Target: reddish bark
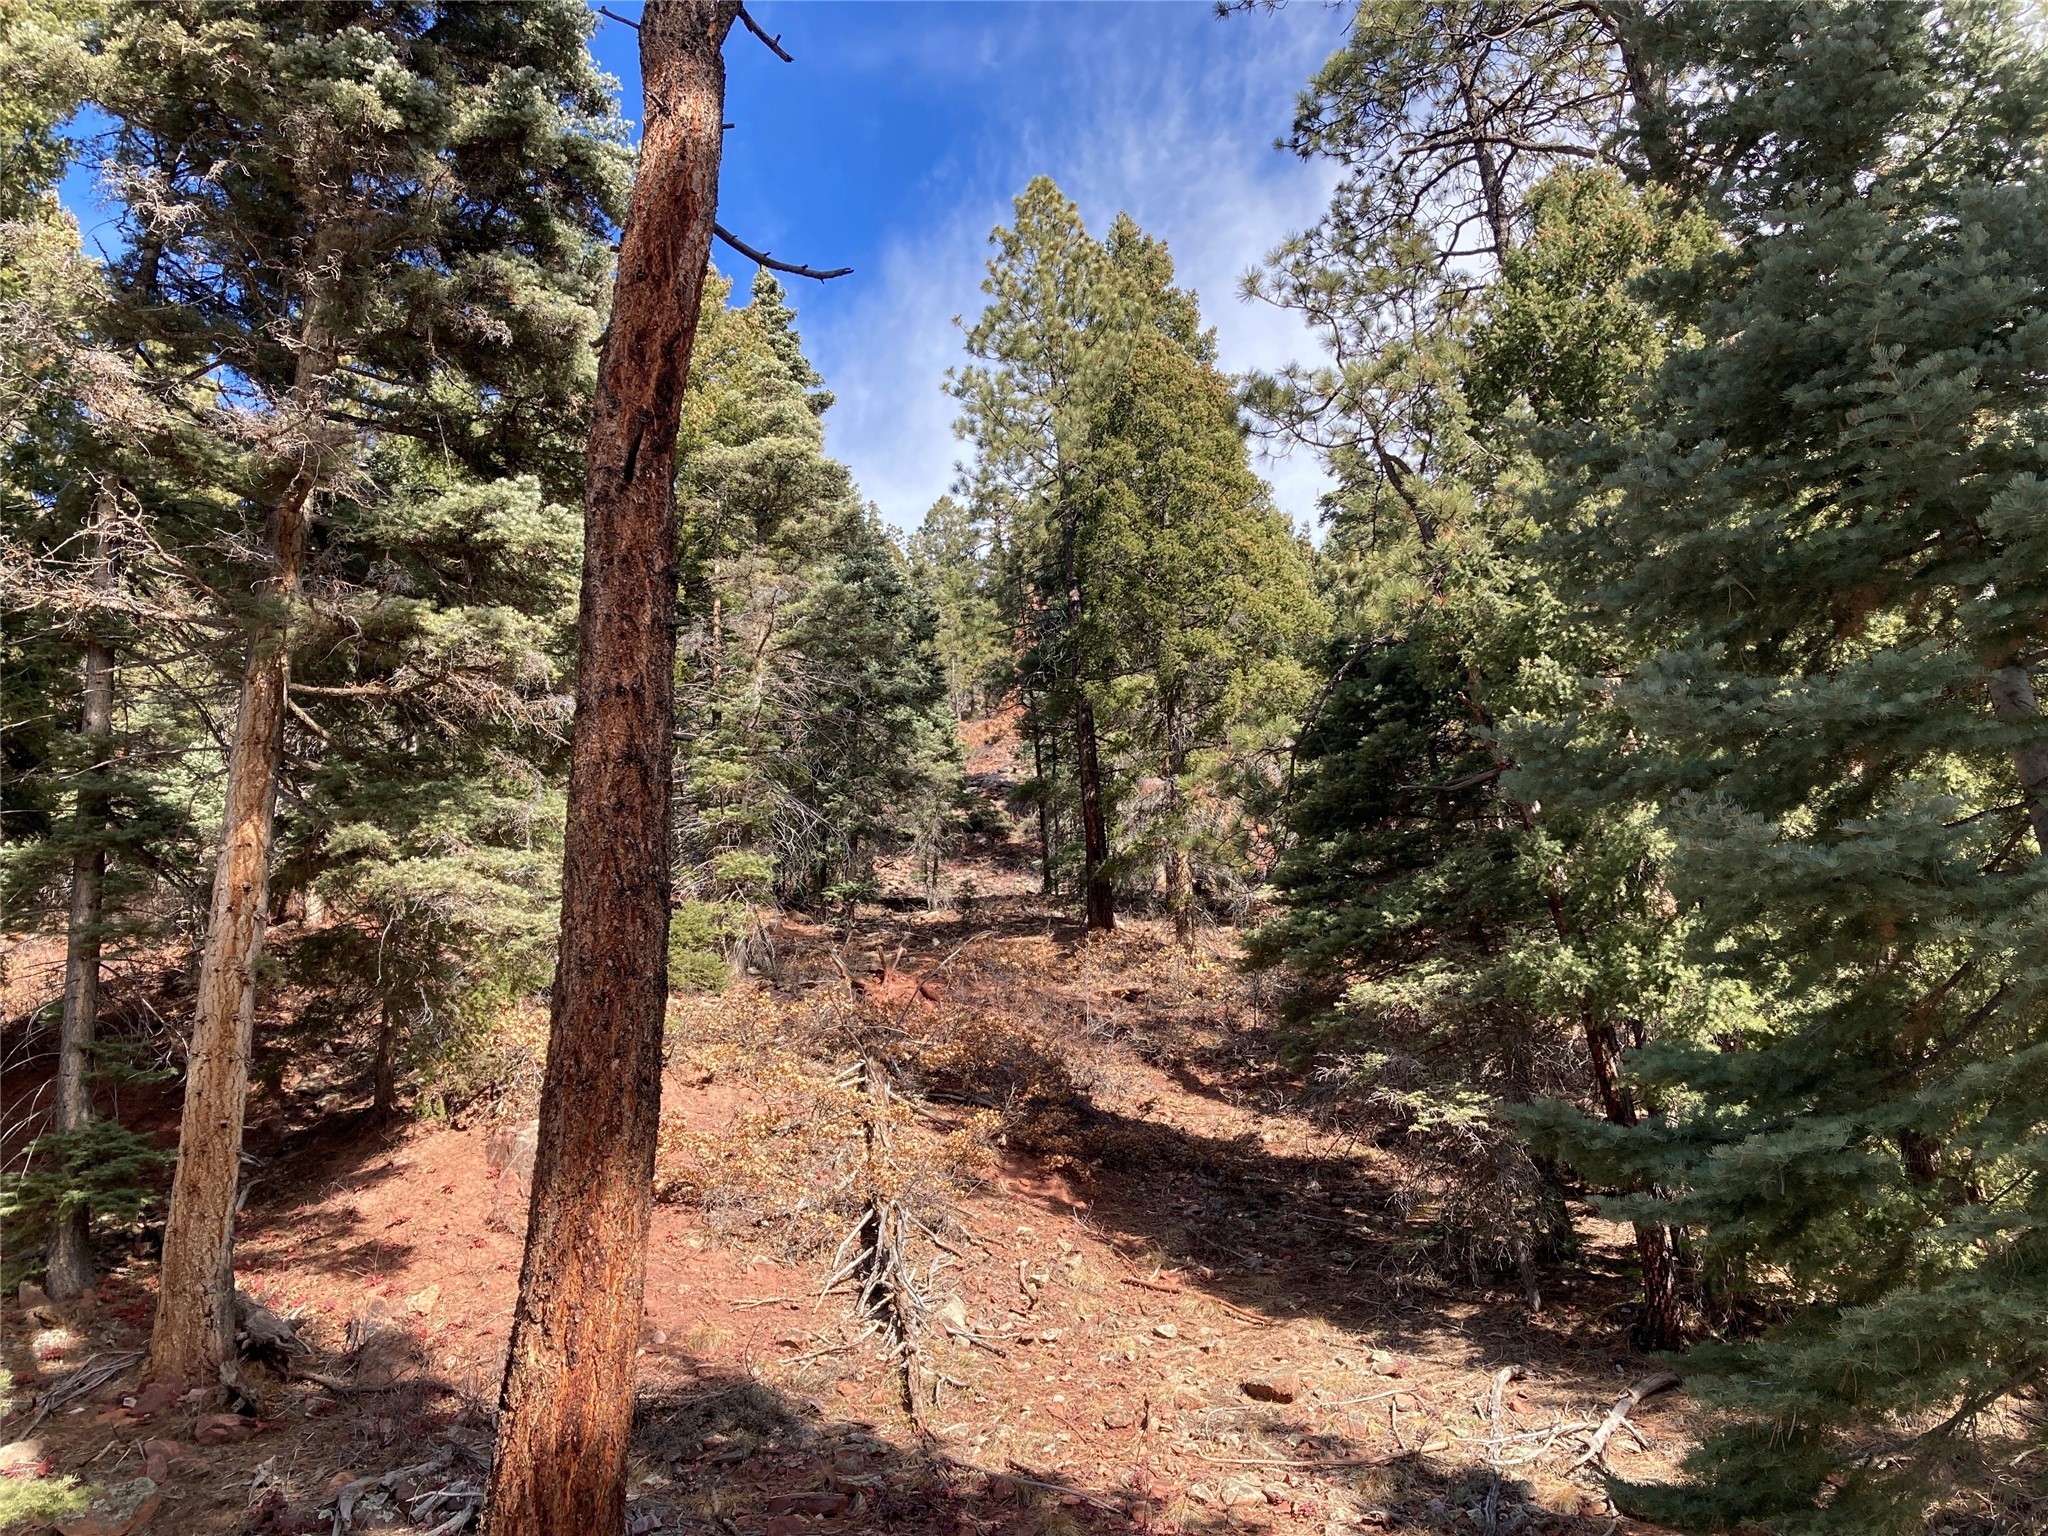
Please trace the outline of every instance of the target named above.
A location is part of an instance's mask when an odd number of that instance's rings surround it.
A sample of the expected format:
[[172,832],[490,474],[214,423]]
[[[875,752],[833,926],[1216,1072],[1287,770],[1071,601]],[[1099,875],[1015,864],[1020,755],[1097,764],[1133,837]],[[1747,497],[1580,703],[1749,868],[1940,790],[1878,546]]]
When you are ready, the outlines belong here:
[[[289,684],[289,620],[281,612],[260,624],[249,641],[227,768],[224,817],[190,1039],[177,1163],[166,1221],[158,1304],[144,1376],[213,1386],[235,1376],[232,1244],[256,993],[256,975],[265,936],[275,800]],[[289,466],[273,508],[270,593],[287,601],[298,593],[321,457],[316,452]],[[291,409],[311,421],[322,409],[331,344],[320,325],[318,297],[310,300]]]
[[651,0],[639,24],[646,113],[639,172],[621,250],[589,441],[577,701],[568,798],[561,939],[534,1167],[530,1222],[498,1423],[488,1503],[491,1536],[621,1530],[659,1103],[670,893],[669,813],[677,566],[674,463],[679,417],[716,213],[724,84],[722,44],[739,11],[737,0]]

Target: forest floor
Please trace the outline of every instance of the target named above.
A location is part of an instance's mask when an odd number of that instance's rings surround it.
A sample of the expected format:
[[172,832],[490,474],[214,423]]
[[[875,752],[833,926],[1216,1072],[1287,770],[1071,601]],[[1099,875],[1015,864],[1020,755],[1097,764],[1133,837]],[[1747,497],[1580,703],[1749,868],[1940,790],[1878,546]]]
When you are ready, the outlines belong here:
[[[1619,1233],[1580,1210],[1581,1255],[1544,1273],[1541,1309],[1532,1313],[1519,1282],[1432,1261],[1431,1210],[1391,1152],[1346,1136],[1276,1051],[1273,1013],[1221,927],[1185,951],[1153,920],[1091,938],[1038,894],[1028,846],[984,843],[951,869],[942,911],[905,897],[834,923],[786,919],[764,971],[720,998],[678,998],[672,1020],[658,1207],[652,1228],[630,1529],[772,1536],[891,1531],[945,1533],[1482,1531],[1624,1533],[1588,1445],[1624,1390],[1657,1368],[1629,1348],[1631,1277]],[[154,1285],[152,1261],[132,1258],[81,1306],[6,1306],[6,1358],[15,1410],[0,1439],[37,1442],[15,1472],[74,1478],[93,1507],[57,1520],[67,1534],[455,1530],[480,1475],[517,1283],[524,1209],[513,1094],[490,1116],[371,1125],[358,1104],[298,1114],[253,1188],[238,1231],[238,1280],[297,1326],[317,1353],[247,1373],[260,1425],[209,1429],[201,1403],[134,1394]],[[903,1321],[917,1343],[912,1367],[842,1283],[825,1294],[853,1231],[877,1202],[907,1215]],[[1651,1395],[1604,1444],[1606,1463],[1628,1479],[1670,1475],[1697,1427],[1683,1389]],[[87,1362],[116,1371],[103,1384],[51,1405],[48,1386]],[[1000,792],[1003,766],[985,739],[972,765],[984,790]],[[0,1477],[0,1529],[27,1484]]]

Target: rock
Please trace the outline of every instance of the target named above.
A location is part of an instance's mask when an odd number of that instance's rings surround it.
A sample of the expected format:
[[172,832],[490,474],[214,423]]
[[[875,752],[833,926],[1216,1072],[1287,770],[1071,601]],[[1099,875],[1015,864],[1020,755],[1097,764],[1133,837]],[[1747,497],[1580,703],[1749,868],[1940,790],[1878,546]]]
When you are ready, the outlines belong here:
[[177,1441],[164,1439],[150,1439],[143,1442],[142,1451],[145,1458],[145,1475],[158,1484],[166,1482],[170,1464],[188,1455],[190,1448]]
[[193,1436],[196,1443],[213,1445],[239,1443],[253,1437],[261,1426],[259,1422],[231,1413],[214,1413],[201,1416],[196,1423]]
[[130,1398],[123,1398],[123,1406],[135,1420],[145,1420],[172,1407],[184,1392],[183,1382],[151,1382],[145,1384]]
[[987,1492],[990,1499],[998,1502],[1010,1500],[1015,1494],[1017,1486],[1012,1479],[1006,1476],[996,1475],[989,1478],[987,1485]]
[[15,1478],[33,1478],[42,1476],[48,1469],[50,1464],[43,1443],[35,1438],[16,1441],[0,1446],[0,1477]]
[[1218,1501],[1214,1490],[1201,1483],[1190,1483],[1185,1490],[1188,1499],[1200,1504],[1212,1504]]
[[1243,1482],[1231,1482],[1225,1484],[1221,1491],[1222,1501],[1226,1506],[1236,1508],[1262,1503],[1265,1499],[1262,1491],[1256,1486]]
[[1257,1401],[1282,1404],[1293,1403],[1301,1393],[1299,1377],[1293,1371],[1279,1371],[1241,1382],[1240,1389],[1244,1395]]
[[949,1298],[935,1310],[934,1317],[944,1330],[955,1334],[965,1334],[970,1332],[965,1301],[957,1295]]
[[1160,1338],[1171,1339],[1177,1338],[1178,1334],[1177,1326],[1170,1322],[1162,1322],[1154,1326],[1153,1332]]
[[410,1312],[423,1316],[431,1313],[440,1298],[440,1288],[438,1283],[431,1283],[419,1292],[406,1299],[405,1305]]
[[1395,1356],[1385,1349],[1375,1348],[1370,1351],[1368,1357],[1369,1362],[1374,1365],[1388,1365],[1394,1362]]
[[1130,1428],[1136,1421],[1136,1414],[1128,1407],[1115,1407],[1104,1412],[1101,1419],[1103,1426],[1108,1429],[1117,1430]]

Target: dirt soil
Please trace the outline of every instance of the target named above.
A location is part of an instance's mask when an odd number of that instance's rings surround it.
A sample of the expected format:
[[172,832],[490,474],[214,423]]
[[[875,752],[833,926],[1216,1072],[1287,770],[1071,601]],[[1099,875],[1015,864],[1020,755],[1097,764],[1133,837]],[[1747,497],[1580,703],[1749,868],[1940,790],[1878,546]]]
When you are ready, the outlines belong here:
[[[1444,1271],[1394,1154],[1342,1135],[1279,1058],[1262,989],[1235,968],[1235,932],[1216,927],[1189,953],[1146,918],[1092,939],[1039,895],[1027,846],[983,840],[948,875],[938,911],[911,892],[836,921],[784,921],[771,967],[722,998],[678,1000],[665,1105],[664,1192],[652,1228],[630,1529],[773,1536],[867,1532],[1601,1532],[1643,1531],[1608,1504],[1590,1440],[1626,1388],[1657,1370],[1628,1345],[1631,1279],[1619,1234],[1582,1210],[1580,1260],[1544,1273],[1541,1309],[1532,1313],[1516,1277]],[[28,1473],[77,1479],[98,1507],[59,1520],[67,1534],[460,1530],[479,1483],[517,1283],[526,1200],[513,1120],[375,1126],[343,1106],[292,1132],[253,1188],[238,1231],[238,1276],[252,1297],[295,1322],[315,1353],[247,1370],[258,1418],[221,1427],[203,1400],[135,1394],[155,1281],[151,1260],[133,1257],[82,1305],[6,1308],[6,1360],[17,1406],[0,1439],[34,1441]],[[903,1124],[941,1169],[902,1186],[922,1225],[910,1263],[926,1313],[916,1359],[924,1393],[908,1396],[899,1351],[832,1278],[874,1155],[847,1138],[850,1071],[866,1056],[893,1075]],[[1653,1394],[1604,1443],[1606,1463],[1627,1478],[1668,1476],[1696,1429],[1683,1389]],[[103,1384],[52,1404],[50,1388],[82,1364],[114,1372]],[[969,768],[994,796],[1013,767],[982,741]]]

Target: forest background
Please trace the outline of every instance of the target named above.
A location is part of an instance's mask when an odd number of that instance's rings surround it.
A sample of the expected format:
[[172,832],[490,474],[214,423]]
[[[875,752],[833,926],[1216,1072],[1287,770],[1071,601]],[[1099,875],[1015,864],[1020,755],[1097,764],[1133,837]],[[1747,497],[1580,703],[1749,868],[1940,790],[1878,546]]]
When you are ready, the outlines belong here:
[[[1284,977],[1291,1049],[1442,1183],[1442,1240],[1528,1287],[1572,1250],[1574,1200],[1633,1224],[1643,1343],[1687,1353],[1688,1384],[1723,1413],[1682,1484],[1629,1491],[1639,1510],[1683,1526],[1863,1530],[1911,1521],[1974,1421],[2048,1371],[2042,898],[2048,759],[2040,712],[2046,69],[2027,15],[1995,5],[1745,6],[1368,5],[1304,92],[1287,145],[1333,178],[1322,217],[1272,243],[1245,296],[1296,316],[1318,346],[1303,362],[1233,377],[1168,248],[1128,215],[1090,225],[1051,178],[1032,179],[999,230],[948,386],[966,462],[913,536],[894,535],[824,444],[832,400],[775,276],[712,277],[682,417],[671,983],[711,991],[770,964],[775,911],[849,912],[882,896],[878,862],[907,859],[935,904],[947,849],[1023,825],[1043,883],[1096,932],[1156,912],[1184,943],[1202,924],[1247,922],[1246,961]],[[192,1234],[191,1328],[158,1332],[159,1361],[233,1353],[214,1253],[231,1229],[247,1055],[201,1049],[209,1017],[230,1043],[257,987],[293,989],[297,1054],[327,1058],[377,1114],[446,1114],[495,1091],[499,1032],[552,971],[587,405],[632,156],[581,7],[150,7],[50,1],[8,8],[5,234],[6,877],[10,928],[66,934],[65,995],[13,1047],[53,1057],[49,1092],[14,1108],[9,1250],[60,1297],[90,1283],[97,1244],[162,1232],[167,1316]],[[184,1146],[167,1210],[160,1153],[104,1109],[115,1087],[181,1076],[228,1104],[234,1137]],[[1014,730],[1032,771],[1006,808],[965,792],[958,722],[990,717]],[[1261,439],[1312,452],[1326,481],[1319,541],[1290,525],[1254,466]],[[77,164],[99,176],[123,236],[98,260],[51,191]],[[160,970],[200,1033],[138,1006]]]

